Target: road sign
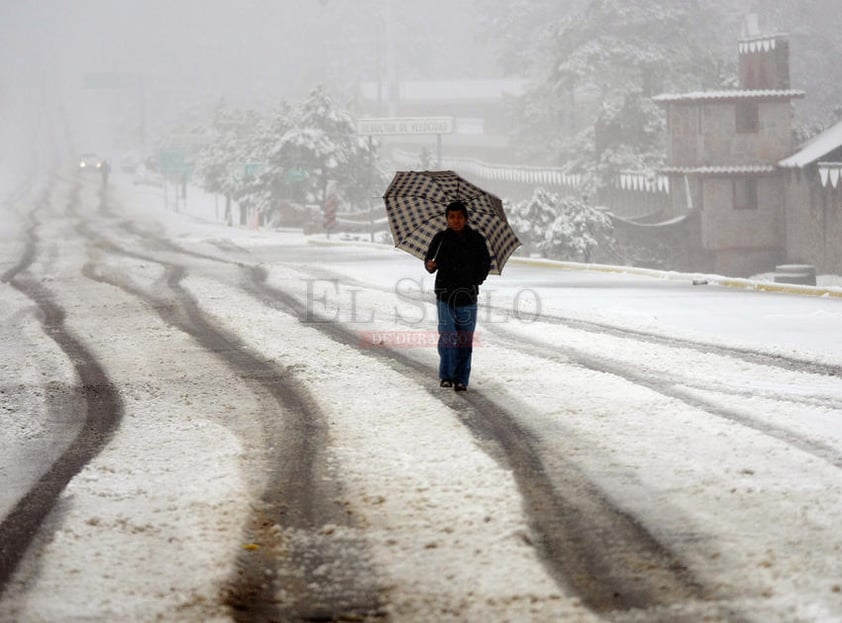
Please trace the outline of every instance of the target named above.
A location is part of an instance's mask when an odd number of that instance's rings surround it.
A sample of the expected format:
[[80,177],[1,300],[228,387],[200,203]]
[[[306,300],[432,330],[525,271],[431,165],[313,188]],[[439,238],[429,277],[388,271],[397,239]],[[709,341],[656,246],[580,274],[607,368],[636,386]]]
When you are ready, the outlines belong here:
[[453,117],[391,117],[387,118],[364,118],[357,121],[357,134],[370,136],[377,135],[415,135],[448,134],[453,133]]
[[285,171],[285,176],[287,180],[291,182],[302,181],[307,178],[307,173],[305,170],[296,168],[290,168]]
[[249,177],[255,177],[261,173],[266,167],[266,163],[260,162],[254,162],[250,163],[246,163],[243,170],[244,176]]
[[185,174],[189,173],[191,167],[187,161],[185,152],[178,150],[160,150],[158,153],[158,164],[161,171],[166,174],[175,175]]

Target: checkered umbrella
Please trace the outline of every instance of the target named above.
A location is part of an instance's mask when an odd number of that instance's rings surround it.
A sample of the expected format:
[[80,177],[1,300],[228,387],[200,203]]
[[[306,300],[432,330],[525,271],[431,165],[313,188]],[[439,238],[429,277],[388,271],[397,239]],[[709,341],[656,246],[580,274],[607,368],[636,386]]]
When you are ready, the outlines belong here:
[[452,171],[397,171],[384,195],[387,217],[397,247],[423,260],[435,234],[447,228],[445,209],[450,202],[460,200],[467,205],[469,213],[469,225],[485,237],[491,258],[490,273],[499,275],[504,265],[511,255],[521,244],[508,222],[499,198],[468,182]]

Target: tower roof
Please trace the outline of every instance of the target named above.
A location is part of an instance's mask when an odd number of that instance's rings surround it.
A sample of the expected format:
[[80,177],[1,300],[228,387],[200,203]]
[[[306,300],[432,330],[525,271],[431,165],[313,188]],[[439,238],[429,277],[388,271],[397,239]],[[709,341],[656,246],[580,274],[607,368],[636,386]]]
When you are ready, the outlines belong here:
[[733,89],[729,90],[691,92],[682,94],[663,94],[653,97],[654,101],[660,103],[681,103],[737,101],[744,100],[783,100],[803,98],[806,93],[802,90],[789,89],[771,90],[753,90],[747,89],[739,90]]

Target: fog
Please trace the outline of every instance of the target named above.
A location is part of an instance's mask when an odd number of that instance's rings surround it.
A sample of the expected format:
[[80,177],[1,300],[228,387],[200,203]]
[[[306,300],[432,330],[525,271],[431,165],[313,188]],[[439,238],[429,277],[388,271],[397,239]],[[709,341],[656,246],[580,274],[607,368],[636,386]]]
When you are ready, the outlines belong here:
[[106,152],[127,147],[132,138],[150,137],[158,129],[193,115],[205,122],[208,109],[220,102],[245,106],[267,106],[280,99],[295,100],[320,83],[343,90],[353,81],[383,79],[387,70],[421,78],[491,77],[497,72],[492,51],[480,38],[471,0],[410,2],[406,0],[215,0],[118,0],[113,2],[98,0],[1,0],[0,5],[0,35],[4,50],[0,64],[3,158],[3,171],[44,162],[47,153],[57,148],[63,156],[88,150]]
[[[456,80],[512,77],[525,79],[531,89],[498,126],[501,141],[518,142],[502,161],[486,154],[462,153],[457,155],[528,165],[568,166],[585,151],[576,134],[586,137],[600,111],[621,111],[621,99],[638,89],[676,89],[681,92],[736,86],[736,45],[746,13],[756,11],[766,32],[790,33],[792,88],[804,89],[807,97],[794,104],[798,139],[813,135],[835,121],[842,71],[838,66],[840,14],[833,0],[716,0],[630,4],[576,0],[296,0],[0,0],[0,190],[26,175],[20,171],[43,168],[54,157],[64,160],[88,150],[114,158],[131,149],[149,154],[156,141],[180,124],[206,125],[219,104],[264,111],[281,101],[297,102],[321,84],[354,114],[353,98],[362,82],[385,84],[399,80]],[[621,153],[630,146],[638,159],[623,166],[640,169],[653,165],[665,148],[654,139],[629,146],[624,136],[617,136],[610,147]],[[643,118],[651,111],[640,109],[621,121],[606,119],[604,125],[638,124],[641,133],[664,120]],[[590,153],[577,166],[596,171],[600,153]],[[639,79],[647,72],[670,80]]]

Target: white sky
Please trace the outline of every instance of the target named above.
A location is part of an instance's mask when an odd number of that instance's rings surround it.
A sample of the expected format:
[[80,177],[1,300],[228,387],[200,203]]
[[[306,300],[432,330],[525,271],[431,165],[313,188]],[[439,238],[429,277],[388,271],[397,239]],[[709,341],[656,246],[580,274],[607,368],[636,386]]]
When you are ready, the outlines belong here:
[[[141,117],[145,119],[148,140],[180,123],[205,123],[220,100],[236,106],[266,108],[283,99],[297,102],[319,84],[326,84],[343,102],[357,81],[385,79],[388,65],[403,79],[485,78],[498,76],[494,49],[480,37],[473,0],[411,2],[407,0],[176,0],[4,0],[0,5],[0,37],[5,49],[0,61],[0,108],[31,136],[40,123],[59,126],[58,136],[68,135],[70,153],[92,151],[103,153],[133,147]],[[139,85],[135,87],[91,88],[90,77],[102,76]],[[31,140],[14,141],[18,152],[29,150]],[[0,132],[15,130],[1,122]],[[392,34],[387,45],[387,20]]]

